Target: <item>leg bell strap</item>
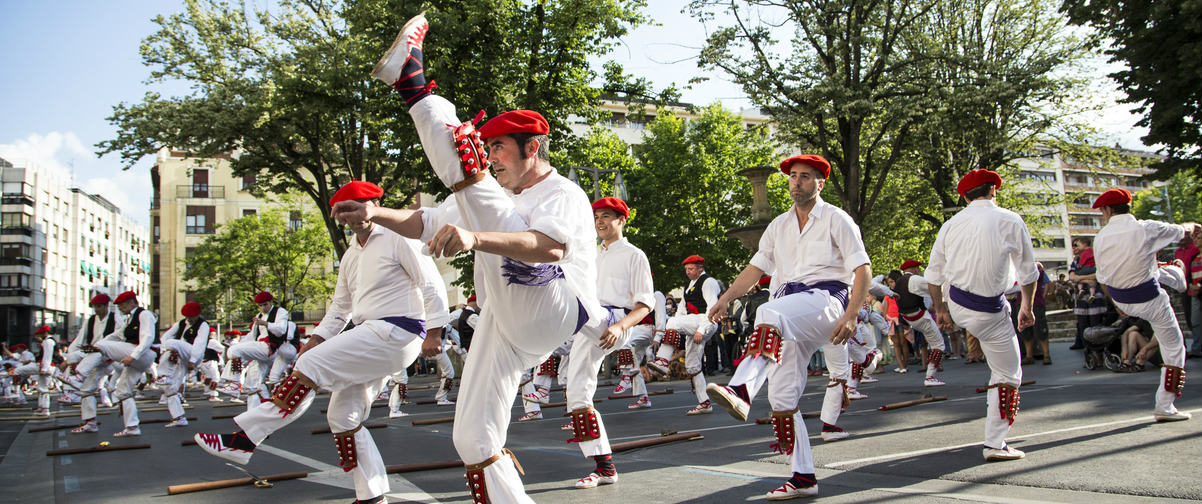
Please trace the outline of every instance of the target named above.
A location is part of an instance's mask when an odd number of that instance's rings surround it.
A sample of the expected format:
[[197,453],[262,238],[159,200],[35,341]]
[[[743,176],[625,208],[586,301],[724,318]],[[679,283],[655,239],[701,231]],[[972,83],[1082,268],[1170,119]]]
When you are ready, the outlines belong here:
[[1183,367],[1165,365],[1164,382],[1164,387],[1166,391],[1173,393],[1181,397],[1185,382],[1185,373]]
[[781,355],[781,334],[776,328],[766,325],[759,325],[752,333],[748,339],[743,357],[744,359],[753,357],[762,356],[779,363]]
[[467,485],[472,495],[474,504],[489,504],[489,500],[485,483],[484,469],[504,456],[509,456],[520,474],[524,475],[524,471],[513,452],[507,449],[502,449],[501,453],[496,454],[481,462],[476,464],[465,464],[465,476],[467,481]]
[[358,464],[357,451],[354,436],[362,427],[362,424],[354,429],[345,432],[337,433],[333,436],[340,460],[338,465],[346,472],[353,470]]
[[599,427],[596,415],[596,411],[590,407],[573,410],[571,413],[574,438],[568,442],[578,442],[594,440],[599,438]]
[[231,358],[231,371],[235,373],[241,372],[243,367],[241,358],[234,357],[236,358]]
[[929,351],[928,358],[928,365],[933,364],[936,369],[940,368],[943,357],[944,352],[942,350],[934,349]]
[[682,339],[679,331],[672,329],[667,329],[661,339],[661,345],[671,345],[676,348],[680,348]]
[[559,360],[559,356],[551,356],[540,365],[538,373],[539,375],[556,377],[558,374]]
[[293,372],[286,379],[276,386],[270,400],[281,410],[283,418],[293,411],[316,386],[311,380],[298,372]]
[[452,133],[457,151],[460,157],[462,167],[464,171],[465,179],[452,187],[453,192],[457,192],[483,179],[489,166],[480,134],[475,127],[475,122],[482,118],[483,110],[476,120],[463,123],[453,128]]
[[1020,396],[1019,391],[1017,386],[1004,383],[996,383],[987,388],[998,388],[998,397],[999,413],[1001,418],[1009,420],[1009,424],[1012,425],[1019,409]]
[[771,412],[771,421],[777,443],[770,445],[774,452],[789,455],[793,453],[795,441],[795,435],[794,414],[798,412],[798,407],[791,410]]
[[635,364],[633,351],[630,349],[622,349],[617,352],[617,362],[619,367],[632,366]]

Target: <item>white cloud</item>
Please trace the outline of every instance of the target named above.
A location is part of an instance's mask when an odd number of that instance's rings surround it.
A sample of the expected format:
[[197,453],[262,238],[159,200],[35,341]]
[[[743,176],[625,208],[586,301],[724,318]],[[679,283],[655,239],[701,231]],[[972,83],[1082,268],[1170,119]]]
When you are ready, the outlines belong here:
[[148,168],[135,166],[129,170],[123,170],[119,159],[115,156],[100,158],[73,132],[53,131],[45,134],[34,133],[25,138],[0,145],[0,156],[18,166],[29,164],[48,175],[72,181],[72,185],[94,194],[99,194],[119,207],[127,216],[143,225],[148,225],[149,202],[153,193]]

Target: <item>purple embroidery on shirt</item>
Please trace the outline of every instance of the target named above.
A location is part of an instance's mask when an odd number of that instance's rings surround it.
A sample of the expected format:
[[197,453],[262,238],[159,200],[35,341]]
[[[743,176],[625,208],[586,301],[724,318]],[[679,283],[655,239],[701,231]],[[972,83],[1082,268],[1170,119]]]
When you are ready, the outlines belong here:
[[508,284],[516,284],[530,286],[546,286],[556,279],[565,277],[561,266],[550,264],[538,264],[532,265],[506,257],[503,257],[502,274],[507,280]]
[[843,282],[830,280],[816,282],[810,286],[802,282],[788,282],[780,286],[774,294],[772,298],[778,298],[784,296],[817,289],[825,290],[833,297],[840,301],[846,310],[849,300],[848,293],[849,285]]

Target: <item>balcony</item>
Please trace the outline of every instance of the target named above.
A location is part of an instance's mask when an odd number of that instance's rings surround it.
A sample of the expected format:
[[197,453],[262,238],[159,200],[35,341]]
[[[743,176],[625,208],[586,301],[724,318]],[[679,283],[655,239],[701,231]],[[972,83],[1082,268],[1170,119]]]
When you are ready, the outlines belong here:
[[187,184],[185,185],[177,185],[176,198],[202,198],[225,199],[225,186],[214,186],[206,184]]
[[11,235],[20,234],[31,237],[33,236],[35,231],[32,226],[10,226],[0,228],[0,234],[7,235]]
[[1073,225],[1069,225],[1070,232],[1073,236],[1082,235],[1096,235],[1099,230],[1101,229],[1100,226],[1093,226]]
[[0,265],[9,266],[13,265],[24,266],[31,266],[33,262],[33,259],[28,257],[17,256],[15,257],[0,257]]
[[35,205],[33,197],[29,195],[17,193],[4,193],[0,202],[3,204],[22,204],[31,207]]
[[0,287],[0,297],[28,297],[32,296],[32,290],[24,287]]

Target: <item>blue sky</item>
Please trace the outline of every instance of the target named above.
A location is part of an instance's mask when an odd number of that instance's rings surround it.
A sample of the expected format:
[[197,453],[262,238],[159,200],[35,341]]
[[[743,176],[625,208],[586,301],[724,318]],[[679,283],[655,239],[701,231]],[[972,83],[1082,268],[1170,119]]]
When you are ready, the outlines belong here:
[[[33,162],[46,169],[74,175],[75,184],[114,202],[133,218],[146,225],[151,191],[149,172],[153,159],[147,158],[125,171],[118,156],[96,157],[94,144],[115,136],[115,129],[105,120],[118,102],[138,102],[149,89],[144,83],[149,71],[142,64],[137,50],[143,38],[155,31],[151,17],[180,10],[179,1],[121,0],[106,2],[75,0],[21,1],[0,1],[0,70],[0,158]],[[658,85],[685,81],[698,74],[694,56],[707,35],[704,27],[680,11],[686,0],[651,0],[648,13],[662,25],[636,29],[610,57],[622,63],[628,73],[647,77]],[[684,93],[683,100],[702,105],[720,101],[733,111],[750,105],[737,86],[717,77]],[[1123,146],[1139,148],[1138,134],[1130,132],[1133,121],[1124,106],[1111,106],[1094,122]],[[175,88],[158,86],[154,90],[170,95],[188,91],[177,84]],[[1099,86],[1107,93],[1105,79],[1098,78]]]

